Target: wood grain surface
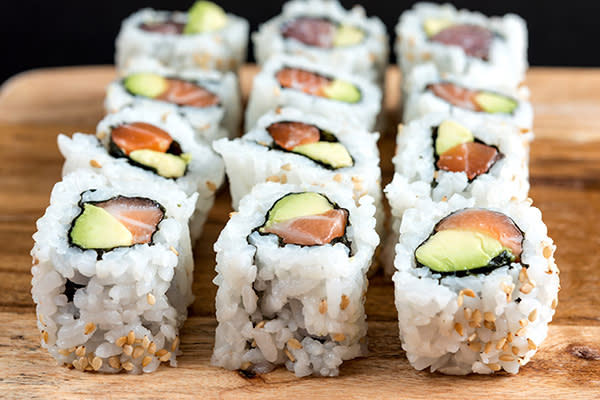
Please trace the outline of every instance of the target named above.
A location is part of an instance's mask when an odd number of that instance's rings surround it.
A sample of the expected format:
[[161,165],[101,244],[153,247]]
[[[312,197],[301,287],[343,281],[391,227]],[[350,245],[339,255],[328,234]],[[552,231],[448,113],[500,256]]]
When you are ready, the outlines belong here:
[[[35,310],[30,294],[30,252],[35,223],[48,204],[51,188],[60,178],[62,159],[55,144],[57,133],[92,132],[103,113],[104,88],[115,75],[111,66],[98,66],[39,70],[23,73],[4,83],[0,93],[0,398],[46,398],[69,399],[93,398],[126,399],[190,398],[207,399],[368,399],[372,398],[475,399],[479,398],[578,399],[600,398],[600,177],[600,70],[533,68],[527,76],[536,113],[535,128],[536,138],[531,151],[531,196],[542,211],[550,234],[558,245],[557,261],[561,271],[560,303],[547,339],[531,362],[517,375],[455,377],[416,371],[409,366],[399,342],[391,282],[379,274],[371,280],[366,306],[369,324],[369,357],[343,363],[338,378],[298,378],[283,368],[252,379],[209,365],[216,322],[214,316],[214,256],[212,246],[226,221],[230,206],[228,192],[222,191],[207,221],[204,234],[195,248],[195,300],[182,333],[182,351],[178,368],[160,367],[155,373],[141,376],[90,374],[59,367],[49,354],[39,346],[40,337],[35,325]],[[395,69],[389,68],[385,106],[386,129],[380,143],[384,184],[391,179],[399,79]],[[247,95],[256,67],[242,68],[241,79],[243,91]]]

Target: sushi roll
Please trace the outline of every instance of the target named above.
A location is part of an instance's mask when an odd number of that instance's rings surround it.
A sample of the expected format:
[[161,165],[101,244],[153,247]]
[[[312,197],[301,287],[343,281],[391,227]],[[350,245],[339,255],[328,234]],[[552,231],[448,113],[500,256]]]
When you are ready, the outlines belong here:
[[123,71],[130,67],[131,60],[141,56],[155,59],[163,65],[178,70],[197,68],[236,72],[246,58],[249,25],[246,19],[230,14],[226,14],[222,8],[210,1],[197,1],[188,12],[159,11],[147,8],[136,12],[124,20],[116,40],[116,49],[115,60],[118,70]]
[[124,107],[136,104],[161,106],[165,112],[178,113],[190,123],[194,129],[199,140],[211,141],[223,137],[234,137],[238,135],[240,127],[241,109],[241,102],[237,79],[235,75],[229,72],[222,73],[217,71],[187,70],[178,72],[161,66],[151,59],[145,58],[137,58],[122,78],[114,81],[108,86],[105,101],[105,108],[107,113],[115,113]]
[[531,359],[545,338],[556,307],[559,288],[559,272],[554,259],[555,246],[549,237],[539,210],[531,205],[531,201],[511,202],[499,207],[480,207],[474,200],[455,195],[446,202],[435,203],[425,199],[404,213],[395,262],[396,272],[393,277],[402,346],[411,365],[418,370],[428,369],[447,374],[460,375],[472,373],[488,374],[503,370],[514,374]]
[[193,263],[187,222],[194,209],[196,195],[189,197],[174,186],[167,190],[149,185],[145,181],[113,180],[86,170],[76,170],[55,185],[45,214],[37,222],[37,231],[34,235],[32,292],[42,338],[41,343],[59,363],[85,371],[142,373],[155,371],[163,361],[176,367],[176,356],[179,352],[179,329],[186,318],[188,305],[193,301],[192,289]]
[[402,214],[406,209],[412,207],[420,199],[431,199],[436,202],[447,200],[456,194],[469,198],[475,198],[479,206],[485,206],[504,203],[512,200],[521,201],[526,199],[529,191],[528,170],[528,143],[523,137],[518,128],[508,125],[503,125],[466,116],[457,117],[446,114],[431,114],[404,126],[400,125],[397,137],[397,152],[392,160],[395,170],[393,181],[384,189],[392,212],[392,226],[385,252],[385,267],[390,276],[393,271],[393,246],[397,243]]
[[327,184],[317,186],[268,183],[259,184],[241,200],[238,212],[233,214],[215,244],[217,276],[214,281],[218,288],[216,300],[217,324],[212,364],[232,370],[238,369],[251,373],[265,373],[282,364],[299,376],[313,375],[336,376],[343,361],[365,355],[367,326],[363,305],[367,287],[366,274],[379,241],[375,228],[373,199],[367,195],[362,197],[357,205],[353,199],[351,189],[339,185]]
[[256,60],[262,65],[274,54],[288,54],[302,56],[316,62],[326,64],[339,70],[345,70],[364,77],[382,86],[388,61],[388,40],[385,26],[378,17],[367,18],[362,6],[356,6],[349,10],[344,9],[337,1],[317,0],[293,0],[284,4],[282,14],[262,24],[257,32],[252,35]]
[[222,139],[214,142],[213,147],[224,159],[229,182],[233,207],[237,210],[240,199],[251,191],[252,187],[258,183],[269,181],[276,181],[284,183],[304,183],[315,184],[334,181],[353,188],[353,195],[355,200],[366,194],[373,197],[377,210],[378,233],[383,234],[383,224],[384,220],[381,187],[381,173],[379,167],[379,152],[377,147],[378,133],[371,133],[342,121],[307,113],[291,108],[284,108],[269,113],[260,118],[256,127],[241,138],[232,140]]
[[499,123],[516,125],[532,140],[531,130],[533,125],[533,109],[529,101],[529,89],[524,86],[514,89],[504,86],[496,79],[491,76],[474,74],[463,76],[447,74],[440,74],[433,64],[425,64],[414,69],[408,77],[404,89],[405,97],[403,117],[404,122],[409,122],[433,112],[451,113],[457,116],[468,115],[495,121]]
[[173,184],[190,196],[197,192],[199,196],[190,224],[190,231],[193,243],[199,238],[208,214],[213,205],[216,191],[224,182],[224,168],[222,159],[213,152],[209,145],[195,141],[192,127],[175,113],[163,113],[148,105],[143,107],[129,107],[106,117],[98,124],[96,136],[83,134],[74,134],[72,138],[62,135],[58,137],[59,148],[64,157],[63,176],[77,169],[91,169],[112,179],[123,177],[143,181],[152,186],[166,188]]
[[345,72],[341,72],[336,68],[312,62],[299,57],[280,55],[275,55],[266,62],[259,74],[255,76],[246,112],[245,126],[247,131],[252,129],[263,114],[278,107],[291,106],[306,112],[319,114],[327,117],[335,115],[347,120],[368,130],[373,130],[381,107],[382,94],[378,87],[363,78]]
[[476,73],[501,79],[506,85],[514,88],[524,80],[528,64],[527,59],[527,28],[524,20],[517,15],[509,14],[502,17],[487,17],[480,13],[466,10],[458,10],[450,4],[417,3],[413,9],[405,11],[401,16],[396,27],[396,53],[402,73],[406,76],[414,67],[429,61],[433,62],[440,72],[461,75]]

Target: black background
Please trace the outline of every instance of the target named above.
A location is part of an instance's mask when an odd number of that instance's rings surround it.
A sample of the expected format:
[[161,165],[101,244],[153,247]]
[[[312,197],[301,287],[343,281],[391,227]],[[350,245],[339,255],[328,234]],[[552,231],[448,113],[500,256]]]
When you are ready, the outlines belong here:
[[[113,62],[114,40],[118,32],[121,20],[139,8],[148,7],[171,10],[187,10],[194,0],[73,0],[35,1],[1,0],[0,13],[1,57],[0,66],[0,83],[17,72],[29,69],[48,66],[96,64],[109,64]],[[479,10],[488,15],[501,15],[511,11],[526,18],[530,36],[529,60],[532,65],[565,66],[600,66],[600,55],[598,37],[600,1],[596,0],[534,0],[498,0],[494,1],[474,0],[453,1],[457,7]],[[249,19],[252,31],[256,30],[258,24],[280,13],[282,1],[216,0],[226,10]],[[387,26],[392,41],[393,29],[401,12],[416,2],[406,0],[362,1],[368,15],[378,15]],[[359,2],[355,0],[343,0],[342,4],[347,8]]]

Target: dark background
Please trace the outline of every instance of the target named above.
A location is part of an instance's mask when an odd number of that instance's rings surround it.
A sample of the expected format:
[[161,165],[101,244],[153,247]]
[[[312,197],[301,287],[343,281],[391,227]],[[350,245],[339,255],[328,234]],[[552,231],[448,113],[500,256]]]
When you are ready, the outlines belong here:
[[[1,0],[0,46],[0,83],[17,72],[29,69],[48,66],[97,64],[109,64],[113,62],[114,40],[118,32],[121,20],[139,8],[148,7],[171,10],[187,10],[194,0],[77,0],[31,1]],[[494,1],[472,0],[458,0],[453,2],[457,7],[478,10],[488,15],[500,15],[510,12],[517,13],[527,20],[530,37],[529,60],[532,65],[557,66],[600,66],[600,50],[597,42],[600,10],[600,0],[498,0]],[[280,13],[282,2],[259,0],[216,0],[226,10],[249,19],[252,31],[256,30],[258,24]],[[416,2],[407,0],[362,0],[368,15],[378,15],[387,26],[392,41],[393,29],[401,12]],[[343,0],[342,4],[348,8],[359,2],[355,0]]]

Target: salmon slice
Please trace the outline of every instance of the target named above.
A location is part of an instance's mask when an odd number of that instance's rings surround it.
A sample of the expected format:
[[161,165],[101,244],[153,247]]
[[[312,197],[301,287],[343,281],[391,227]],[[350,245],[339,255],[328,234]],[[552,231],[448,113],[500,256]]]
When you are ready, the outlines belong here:
[[446,45],[452,45],[461,47],[467,55],[484,60],[487,60],[489,56],[489,51],[494,37],[492,32],[487,29],[480,26],[472,25],[454,25],[442,30],[431,38],[432,41]]
[[476,142],[471,142],[458,145],[448,150],[440,156],[437,162],[437,167],[440,169],[453,172],[465,172],[469,180],[471,180],[480,175],[486,173],[501,156],[497,149],[491,146]]
[[505,247],[511,250],[511,251],[518,261],[522,252],[523,233],[509,217],[501,213],[484,209],[471,208],[455,212],[442,220],[435,227],[435,232],[451,229],[460,229],[473,230],[487,235],[498,240]]
[[154,125],[142,122],[133,122],[124,124],[112,129],[111,134],[111,140],[127,155],[136,150],[147,149],[165,153],[172,144],[173,140],[171,136],[164,130]]
[[158,203],[150,199],[139,197],[131,197],[118,196],[112,199],[94,204],[96,206],[102,208],[122,223],[132,234],[134,244],[143,244],[151,242],[152,236],[157,229],[157,225],[164,218],[164,211]]
[[142,23],[139,28],[145,31],[164,34],[173,34],[178,35],[183,33],[185,25],[184,23],[177,22],[169,20],[170,21],[158,22]]
[[207,107],[219,104],[218,96],[202,87],[193,83],[187,81],[175,79],[167,79],[168,86],[166,91],[159,95],[155,99],[173,103],[181,106],[202,107]]
[[427,89],[432,91],[434,95],[442,99],[455,106],[470,110],[479,112],[483,110],[475,100],[475,97],[479,92],[459,86],[449,82],[441,82],[441,83],[428,84]]
[[279,236],[285,244],[308,245],[306,246],[328,244],[334,239],[342,237],[345,233],[348,216],[348,211],[344,209],[332,209],[322,214],[299,217],[275,224],[270,227],[265,229],[264,232],[273,233]]
[[333,44],[333,40],[336,27],[331,22],[324,19],[312,18],[299,18],[284,25],[281,30],[282,36],[286,38],[293,38],[307,45],[323,48],[331,48]]
[[278,122],[270,125],[267,130],[274,140],[277,145],[291,152],[296,146],[318,142],[320,138],[320,130],[315,126],[299,122]]
[[332,81],[325,77],[319,75],[315,73],[295,68],[284,68],[276,73],[276,78],[282,87],[294,89],[316,96],[325,97],[324,88],[330,85]]

